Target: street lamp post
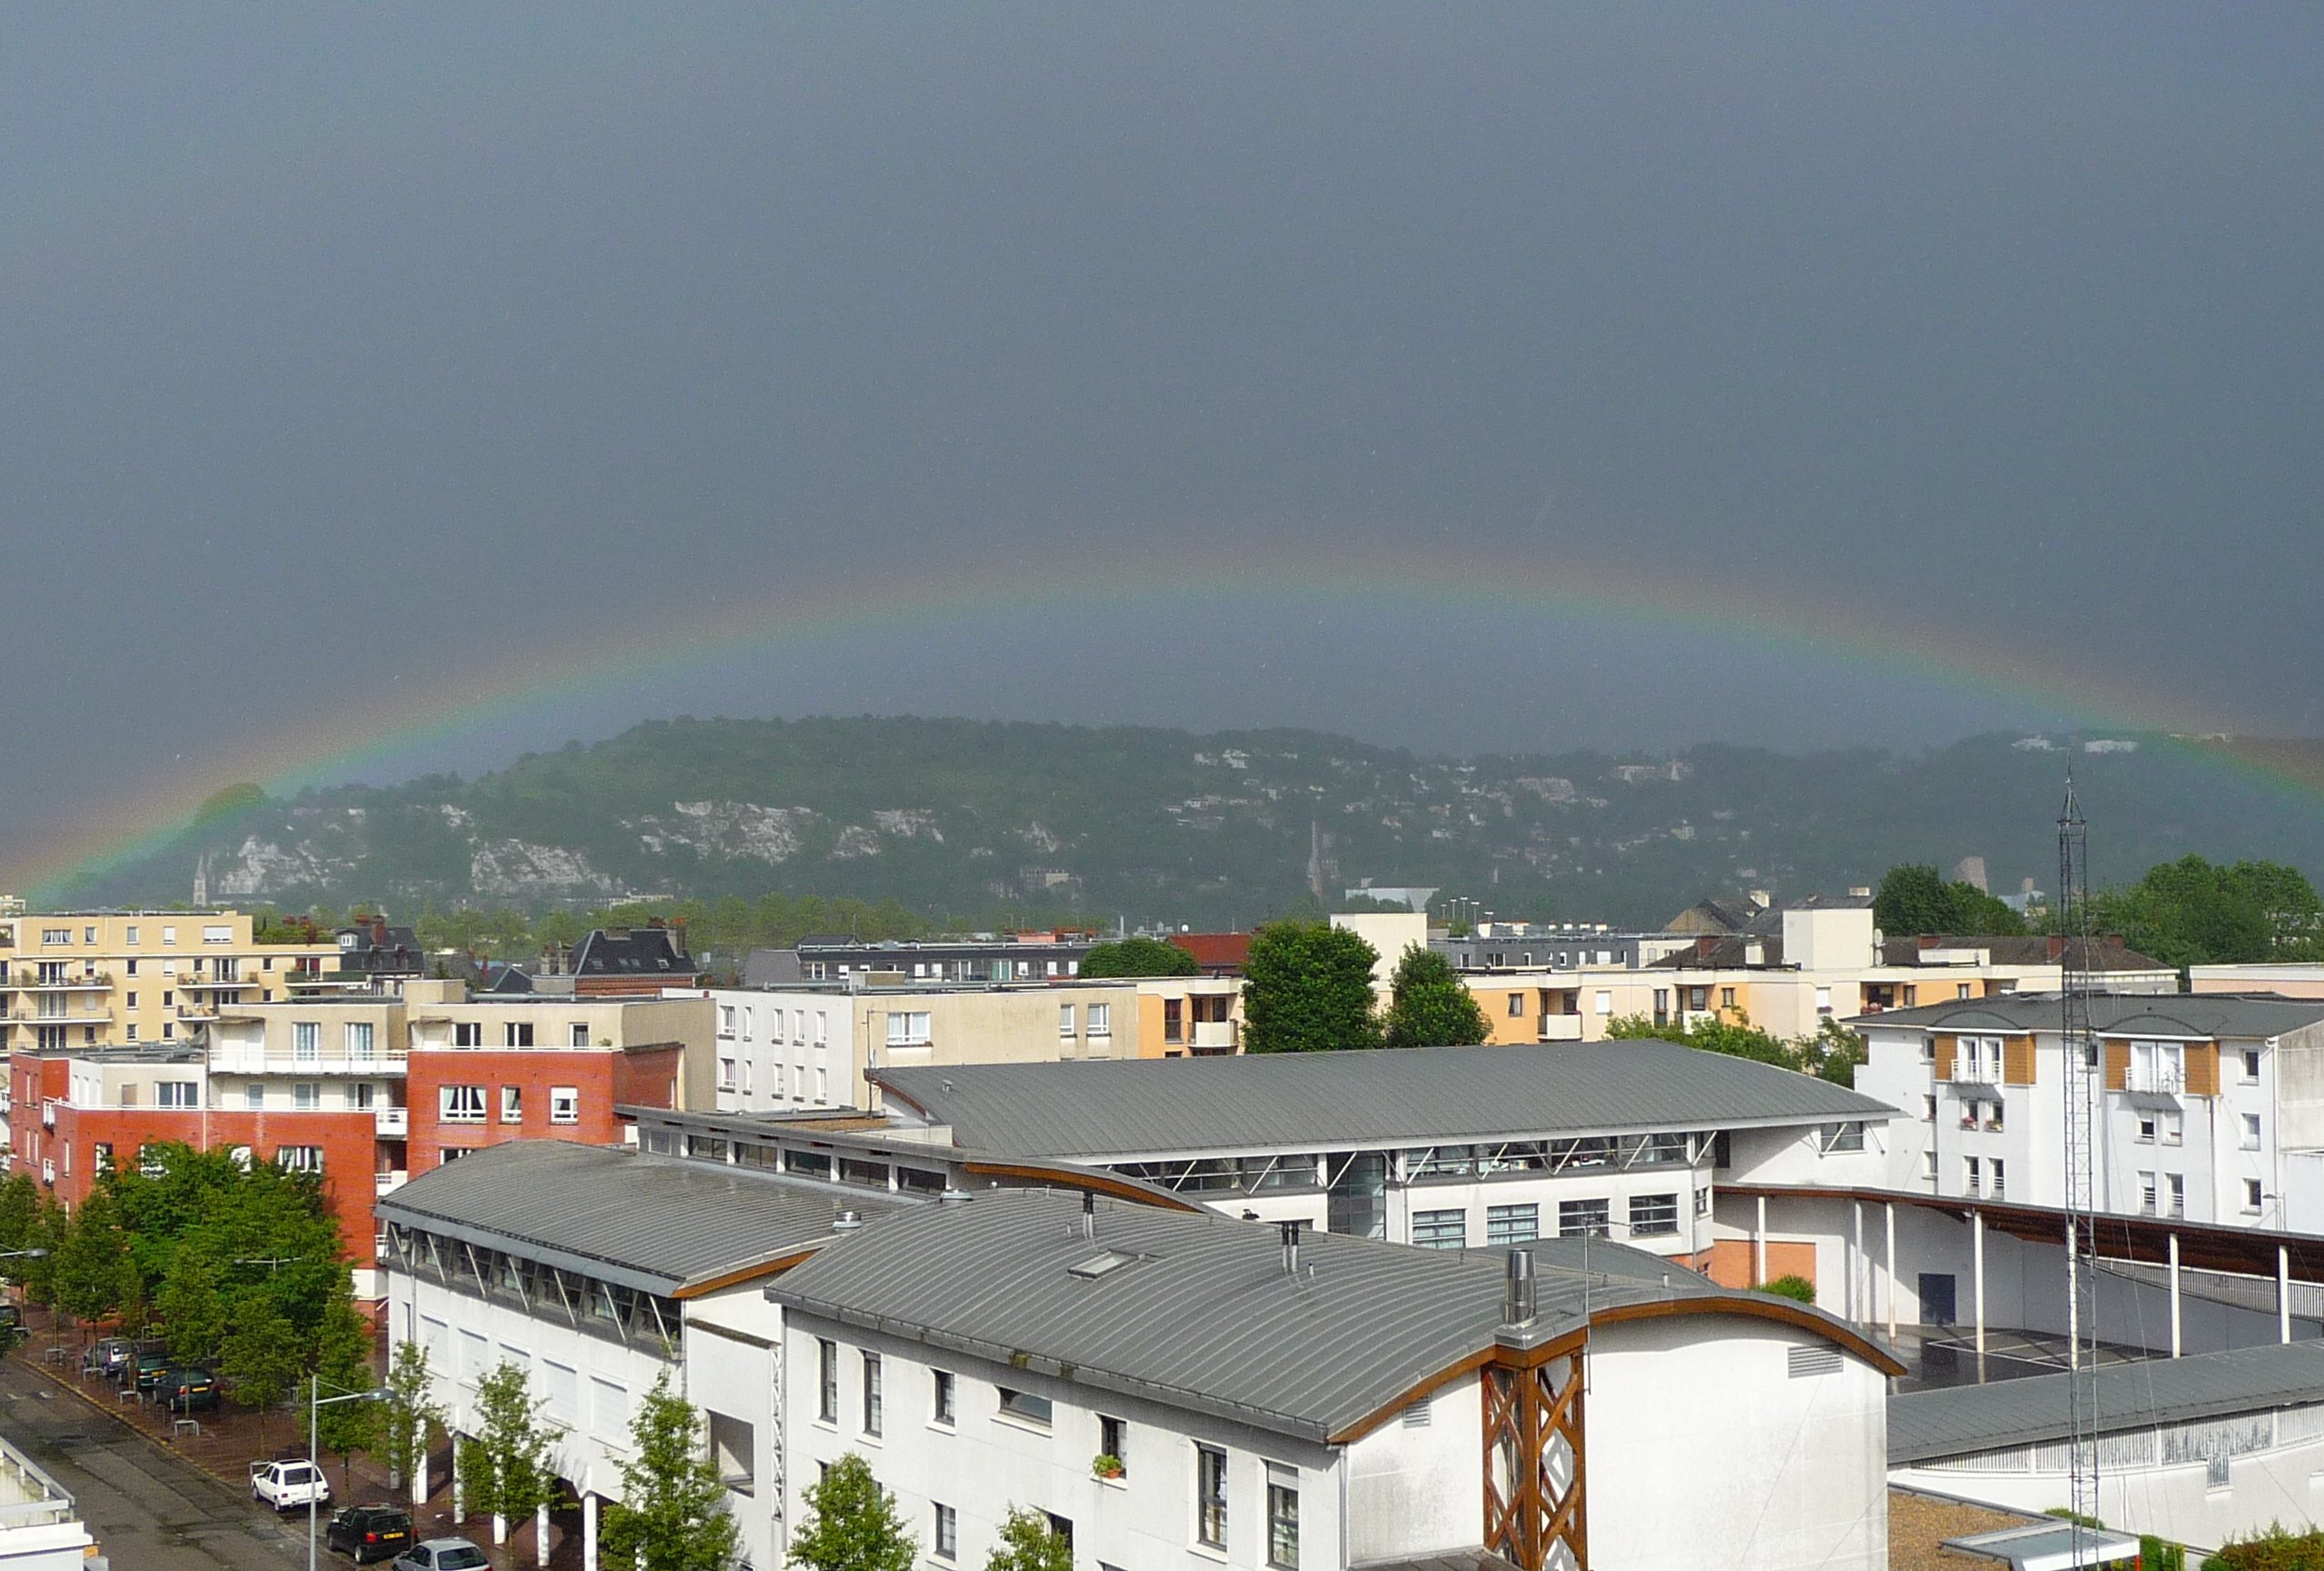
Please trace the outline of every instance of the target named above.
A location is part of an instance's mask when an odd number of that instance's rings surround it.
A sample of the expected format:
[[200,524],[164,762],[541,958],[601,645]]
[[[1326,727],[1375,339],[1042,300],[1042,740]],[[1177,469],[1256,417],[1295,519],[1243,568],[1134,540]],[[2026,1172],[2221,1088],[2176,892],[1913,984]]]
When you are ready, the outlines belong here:
[[[309,1459],[316,1471],[318,1482],[325,1479],[319,1451],[319,1410],[321,1406],[353,1401],[392,1400],[396,1394],[389,1388],[383,1387],[326,1397],[320,1395],[321,1382],[318,1377],[309,1377],[310,1414]],[[319,1505],[318,1491],[309,1490],[308,1561],[308,1571],[317,1571],[317,1527]]]

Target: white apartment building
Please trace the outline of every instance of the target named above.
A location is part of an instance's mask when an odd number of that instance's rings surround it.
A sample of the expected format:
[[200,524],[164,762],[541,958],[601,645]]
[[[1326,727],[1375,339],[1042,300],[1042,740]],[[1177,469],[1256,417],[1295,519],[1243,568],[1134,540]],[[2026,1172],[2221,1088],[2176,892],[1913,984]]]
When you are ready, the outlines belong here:
[[[2216,994],[2097,997],[2091,1013],[2100,1057],[2094,1130],[2101,1154],[2095,1203],[2109,1213],[2307,1234],[2324,1230],[2324,1001]],[[2064,1204],[2065,1064],[2060,997],[2022,994],[1891,1012],[1850,1022],[1865,1035],[1871,1058],[1856,1073],[1856,1088],[1890,1106],[1887,1188],[2054,1207]]]
[[71,1495],[15,1445],[0,1440],[0,1571],[83,1571],[93,1565],[101,1570],[105,1562],[96,1558],[99,1547],[80,1517]]

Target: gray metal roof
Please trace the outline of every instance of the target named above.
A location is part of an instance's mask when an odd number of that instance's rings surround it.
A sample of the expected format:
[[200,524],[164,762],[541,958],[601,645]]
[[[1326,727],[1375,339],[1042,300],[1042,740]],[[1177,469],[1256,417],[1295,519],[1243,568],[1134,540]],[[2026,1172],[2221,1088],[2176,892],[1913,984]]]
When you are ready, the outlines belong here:
[[[2152,1033],[2159,1037],[2265,1039],[2324,1022],[2324,1001],[2297,1000],[2271,994],[2098,994],[2090,1002],[2093,1028],[2104,1034]],[[1905,1026],[1935,1031],[2054,1032],[2060,1028],[2061,995],[2050,992],[2008,994],[1977,1000],[1899,1009],[1855,1018],[1851,1023],[1866,1028]]]
[[914,1203],[737,1168],[554,1141],[518,1141],[487,1147],[420,1175],[376,1203],[379,1218],[531,1258],[620,1284],[664,1294],[818,1244],[833,1235],[833,1223],[843,1207],[867,1217]]
[[[1297,1276],[1286,1272],[1278,1229],[1207,1212],[1170,1212],[1101,1199],[1095,1202],[1094,1238],[1081,1236],[1081,1198],[1046,1191],[1002,1190],[896,1213],[833,1244],[767,1286],[768,1298],[807,1314],[906,1337],[1100,1389],[1136,1392],[1176,1405],[1320,1441],[1396,1403],[1418,1385],[1502,1338],[1503,1251],[1436,1252],[1324,1233],[1302,1239]],[[1694,1273],[1622,1245],[1600,1242],[1589,1246],[1591,1307],[1723,1294]],[[1505,1338],[1532,1345],[1586,1324],[1580,1240],[1536,1244],[1538,1315],[1528,1330]],[[1075,1272],[1111,1254],[1127,1258],[1108,1270]]]
[[[2324,1402],[2324,1342],[2309,1341],[2101,1366],[2096,1376],[2097,1427],[2103,1433]],[[1888,1451],[1891,1464],[1912,1463],[2066,1439],[2069,1434],[2067,1375],[2061,1374],[1893,1395],[1888,1404]]]
[[1092,1158],[1372,1146],[1893,1118],[1894,1107],[1812,1076],[1653,1039],[1578,1043],[884,1069],[872,1074],[889,1094],[922,1110],[965,1147],[1013,1154]]

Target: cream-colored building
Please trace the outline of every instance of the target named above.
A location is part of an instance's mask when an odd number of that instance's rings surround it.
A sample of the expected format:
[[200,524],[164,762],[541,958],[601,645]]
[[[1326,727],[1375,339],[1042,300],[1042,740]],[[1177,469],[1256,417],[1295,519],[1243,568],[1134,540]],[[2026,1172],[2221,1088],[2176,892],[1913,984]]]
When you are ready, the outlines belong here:
[[310,984],[338,962],[337,945],[259,943],[249,914],[232,911],[26,912],[0,917],[0,962],[5,962],[5,985],[0,985],[0,1053],[21,1048],[56,1050],[170,1044],[189,1039],[227,1009],[288,998],[296,984]]
[[877,1106],[866,1071],[887,1066],[1016,1062],[1227,1054],[1240,1051],[1240,982],[1233,978],[1187,977],[1086,980],[1051,984],[914,984],[877,972],[851,985],[812,984],[783,989],[712,990],[709,995],[714,1017],[715,1106],[720,1111],[771,1112],[793,1109]]

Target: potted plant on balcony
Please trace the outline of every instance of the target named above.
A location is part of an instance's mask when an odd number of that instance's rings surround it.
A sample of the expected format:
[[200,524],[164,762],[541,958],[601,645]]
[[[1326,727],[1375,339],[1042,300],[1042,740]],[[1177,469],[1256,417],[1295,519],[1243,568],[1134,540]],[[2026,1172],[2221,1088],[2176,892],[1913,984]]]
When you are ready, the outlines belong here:
[[1093,1463],[1093,1472],[1099,1479],[1120,1480],[1125,1476],[1126,1471],[1123,1462],[1118,1456],[1102,1452],[1095,1457]]

